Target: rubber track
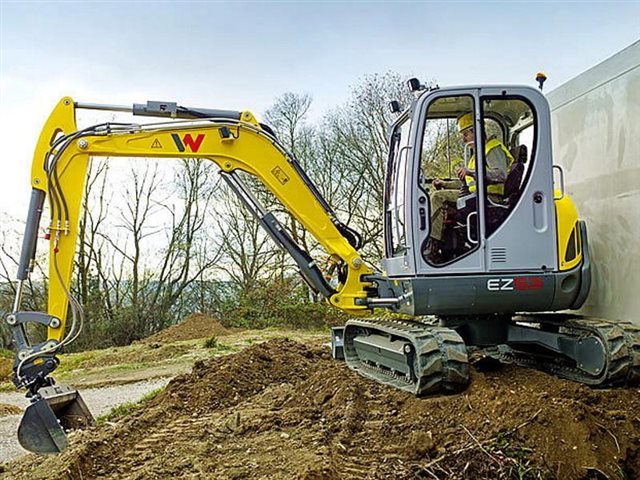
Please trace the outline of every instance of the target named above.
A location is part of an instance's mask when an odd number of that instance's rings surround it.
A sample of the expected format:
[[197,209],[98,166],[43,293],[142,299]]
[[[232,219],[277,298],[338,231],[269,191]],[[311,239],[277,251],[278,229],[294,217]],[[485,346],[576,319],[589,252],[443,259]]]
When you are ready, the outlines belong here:
[[537,368],[567,379],[600,388],[632,386],[640,385],[640,327],[624,322],[611,322],[599,319],[573,318],[564,320],[543,319],[541,323],[559,328],[562,334],[580,337],[597,336],[605,347],[607,357],[606,368],[598,375],[591,375],[583,371],[567,362],[563,362],[561,358],[557,358],[552,361],[534,357],[530,354],[516,351],[512,351],[513,358],[509,359],[519,364]]
[[[419,395],[442,393],[456,393],[464,390],[469,382],[469,364],[466,348],[463,340],[455,331],[447,327],[431,326],[417,321],[386,319],[348,320],[345,330],[344,337],[345,360],[348,366],[364,376],[385,384]],[[374,366],[360,361],[353,344],[353,338],[364,333],[375,333],[401,338],[410,343],[416,354],[413,371],[415,378],[411,379],[395,374],[387,368]]]

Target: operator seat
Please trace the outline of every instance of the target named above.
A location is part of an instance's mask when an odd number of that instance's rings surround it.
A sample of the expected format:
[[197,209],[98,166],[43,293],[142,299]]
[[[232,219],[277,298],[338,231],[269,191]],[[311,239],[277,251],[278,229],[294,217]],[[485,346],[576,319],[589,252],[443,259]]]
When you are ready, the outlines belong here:
[[501,201],[496,203],[487,197],[486,219],[487,223],[486,234],[491,235],[505,220],[518,201],[521,193],[521,183],[528,154],[526,145],[519,145],[510,150],[512,156],[514,161],[510,168],[504,183],[504,192]]
[[521,184],[526,162],[528,157],[528,150],[526,145],[518,145],[509,151],[514,159],[514,163],[512,165],[505,181],[503,198],[505,203],[509,208],[509,210],[513,208],[519,199],[521,191]]
[[[495,203],[487,195],[486,212],[486,235],[490,237],[505,220],[518,201],[522,192],[521,184],[526,162],[528,158],[528,150],[526,145],[519,145],[509,150],[514,160],[505,179],[503,196],[499,202]],[[463,253],[462,248],[464,244],[467,226],[467,218],[477,207],[476,199],[472,198],[464,202],[464,207],[450,205],[450,214],[446,216],[444,223],[453,234],[454,240],[452,250],[446,257],[450,259],[455,258]],[[470,235],[475,237],[477,230],[472,222]]]

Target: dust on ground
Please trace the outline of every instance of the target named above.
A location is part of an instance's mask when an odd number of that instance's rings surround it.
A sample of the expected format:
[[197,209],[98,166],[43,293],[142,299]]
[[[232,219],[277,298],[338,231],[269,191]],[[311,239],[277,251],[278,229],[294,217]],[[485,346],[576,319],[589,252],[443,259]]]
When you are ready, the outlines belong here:
[[496,372],[473,372],[471,387],[461,395],[421,398],[366,380],[330,358],[327,348],[319,343],[305,345],[285,339],[275,339],[228,356],[197,362],[192,372],[174,378],[166,389],[134,414],[114,424],[107,424],[73,435],[71,448],[57,457],[29,457],[3,467],[5,478],[54,479],[106,478],[137,479],[183,478],[268,479],[451,478],[479,479],[512,478],[548,478],[569,479],[606,478],[640,478],[640,395],[638,389],[595,390],[530,370],[507,366]]
[[171,342],[229,335],[232,331],[226,328],[212,317],[208,315],[196,313],[188,316],[179,323],[163,330],[143,340],[146,343],[158,343]]

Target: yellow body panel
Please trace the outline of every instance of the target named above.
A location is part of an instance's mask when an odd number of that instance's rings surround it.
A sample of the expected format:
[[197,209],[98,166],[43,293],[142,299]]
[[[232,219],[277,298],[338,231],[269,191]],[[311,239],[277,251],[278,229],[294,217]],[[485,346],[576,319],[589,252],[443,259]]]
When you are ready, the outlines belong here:
[[[318,241],[329,255],[340,258],[348,267],[347,279],[330,299],[331,304],[355,314],[367,312],[367,307],[356,304],[356,299],[366,298],[365,287],[369,285],[361,280],[361,276],[372,273],[355,250],[338,230],[331,219],[285,155],[262,131],[250,112],[242,112],[241,120],[234,124],[225,124],[233,136],[223,135],[219,123],[175,124],[163,124],[148,129],[120,131],[102,135],[84,136],[66,148],[59,159],[57,171],[69,209],[69,217],[51,226],[48,312],[61,320],[62,324],[58,329],[49,329],[49,339],[60,340],[65,328],[68,300],[65,289],[69,289],[77,241],[80,212],[89,156],[163,158],[197,158],[214,162],[224,171],[242,170],[259,178],[293,215]],[[47,192],[44,159],[51,146],[52,139],[60,132],[68,134],[76,131],[74,104],[70,98],[64,98],[53,111],[44,128],[37,146],[32,168],[32,186]],[[55,272],[53,256],[57,259],[60,275]],[[57,217],[56,205],[52,205],[52,219]]]
[[[89,156],[83,155],[78,157],[69,157],[60,161],[58,170],[60,181],[70,188],[64,188],[69,208],[69,225],[55,223],[49,226],[50,239],[49,252],[49,278],[48,313],[62,320],[58,328],[48,328],[48,339],[60,341],[64,333],[68,302],[65,289],[69,289],[75,253],[82,194],[84,187]],[[31,183],[33,188],[41,190],[48,194],[47,174],[44,169],[45,159],[55,139],[60,135],[66,135],[77,131],[74,102],[71,98],[65,97],[59,102],[50,115],[41,132],[34,154],[31,172]],[[55,267],[54,256],[56,257],[58,272]],[[56,213],[55,207],[51,205],[52,213]]]
[[[582,262],[582,255],[580,230],[578,224],[579,217],[576,207],[569,197],[565,193],[560,199],[560,192],[556,190],[555,194],[556,198],[554,202],[556,208],[558,248],[558,263],[560,271],[569,270]],[[567,254],[571,243],[574,249],[575,247],[575,257],[567,259]]]

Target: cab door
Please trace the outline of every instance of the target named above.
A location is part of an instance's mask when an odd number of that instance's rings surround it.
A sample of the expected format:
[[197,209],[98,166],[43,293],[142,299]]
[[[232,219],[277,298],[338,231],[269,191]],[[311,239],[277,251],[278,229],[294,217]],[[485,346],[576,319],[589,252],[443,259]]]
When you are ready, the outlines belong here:
[[[416,106],[416,147],[413,158],[413,184],[412,215],[414,220],[415,260],[418,275],[472,274],[485,271],[484,238],[485,233],[484,208],[484,199],[475,193],[484,189],[484,182],[481,174],[484,160],[483,152],[476,147],[481,143],[479,128],[480,122],[479,89],[450,89],[435,91],[421,97]],[[465,115],[470,116],[473,135],[463,138],[459,129],[458,120]],[[469,172],[466,176],[457,174],[463,167]]]
[[[483,274],[493,272],[541,272],[557,270],[556,226],[548,103],[539,92],[529,87],[497,87],[489,88],[439,90],[422,96],[415,107],[416,147],[413,156],[411,212],[406,213],[412,217],[416,272],[418,276]],[[473,135],[468,135],[468,128],[473,128]],[[457,174],[464,167],[465,174]]]
[[415,258],[412,221],[411,192],[413,186],[411,173],[414,149],[414,140],[413,123],[409,113],[405,113],[391,126],[389,140],[390,146],[386,169],[384,199],[384,216],[385,258],[382,262],[384,269],[390,277],[403,277],[415,275]]

